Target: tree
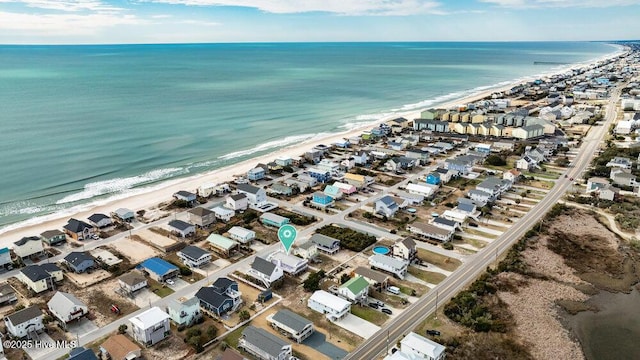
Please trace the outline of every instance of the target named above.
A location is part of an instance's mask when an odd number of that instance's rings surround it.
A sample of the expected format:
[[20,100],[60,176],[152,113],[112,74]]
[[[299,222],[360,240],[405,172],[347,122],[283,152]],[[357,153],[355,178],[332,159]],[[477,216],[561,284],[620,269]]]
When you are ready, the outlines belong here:
[[243,311],[240,311],[238,315],[239,315],[240,320],[243,321],[248,320],[250,318],[250,314],[249,311],[245,310],[241,310]]
[[123,324],[118,327],[118,333],[120,334],[124,334],[128,328],[129,327],[125,324]]
[[319,270],[321,271],[311,273],[308,277],[303,283],[303,287],[306,291],[311,292],[316,291],[320,289],[320,281],[325,277],[325,273],[324,270]]
[[350,280],[351,278],[348,273],[343,273],[340,278],[340,283],[343,284]]
[[485,159],[486,164],[494,166],[504,166],[507,164],[505,159],[497,155],[493,154],[494,155],[490,155]]

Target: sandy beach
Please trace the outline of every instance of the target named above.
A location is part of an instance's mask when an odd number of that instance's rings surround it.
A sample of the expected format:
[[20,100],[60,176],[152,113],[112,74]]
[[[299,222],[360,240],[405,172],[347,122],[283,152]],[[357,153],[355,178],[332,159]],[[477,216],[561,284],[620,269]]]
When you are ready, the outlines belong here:
[[[163,202],[171,200],[172,194],[180,190],[185,190],[195,192],[198,187],[206,183],[222,183],[231,181],[237,175],[244,174],[259,163],[267,163],[280,156],[297,157],[318,144],[331,144],[341,139],[356,136],[379,125],[379,124],[401,116],[411,120],[420,116],[420,110],[414,110],[404,113],[398,113],[369,125],[345,132],[332,134],[322,138],[314,139],[281,149],[274,152],[206,173],[175,180],[171,180],[156,186],[150,191],[124,198],[110,201],[87,210],[73,214],[60,214],[59,218],[52,219],[36,224],[22,226],[11,230],[4,229],[0,230],[0,247],[11,247],[12,243],[25,236],[37,236],[44,231],[52,229],[61,229],[70,217],[85,219],[93,213],[101,213],[108,214],[118,208],[124,207],[137,211],[143,209],[147,210]],[[499,87],[489,88],[477,93],[440,104],[435,104],[429,107],[449,108],[481,99],[487,97],[496,92],[501,92],[537,77],[543,77],[563,73],[567,71],[620,55],[622,50],[607,56],[594,60],[588,64],[578,64],[541,76],[530,76],[523,80]]]

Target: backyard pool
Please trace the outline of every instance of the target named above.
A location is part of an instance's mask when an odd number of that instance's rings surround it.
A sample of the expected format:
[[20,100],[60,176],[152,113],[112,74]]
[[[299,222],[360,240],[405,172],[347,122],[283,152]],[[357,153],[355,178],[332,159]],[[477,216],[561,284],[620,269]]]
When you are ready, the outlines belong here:
[[376,254],[386,255],[387,254],[391,251],[390,250],[388,247],[384,246],[376,246],[373,248],[373,252]]

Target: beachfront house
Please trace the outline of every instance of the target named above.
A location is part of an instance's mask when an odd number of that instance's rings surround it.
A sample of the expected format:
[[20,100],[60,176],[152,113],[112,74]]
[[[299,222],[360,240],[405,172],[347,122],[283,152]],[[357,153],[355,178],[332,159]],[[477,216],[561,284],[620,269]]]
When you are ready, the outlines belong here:
[[251,181],[258,181],[264,179],[266,172],[262,167],[257,167],[250,169],[247,173],[247,179]]
[[272,283],[281,279],[284,275],[283,270],[270,261],[260,257],[256,256],[247,274],[255,278],[261,282],[267,287],[270,287]]
[[8,268],[12,263],[11,254],[9,248],[5,247],[4,248],[0,248],[0,267],[4,267]]
[[244,194],[247,198],[249,206],[258,208],[266,204],[267,200],[267,197],[265,189],[248,184],[237,184],[237,194]]
[[15,255],[23,259],[34,257],[38,257],[45,254],[44,249],[41,238],[34,236],[25,237],[13,243],[13,248]]
[[280,309],[280,310],[267,316],[267,322],[275,329],[284,334],[289,338],[294,340],[298,343],[300,343],[311,335],[314,331],[313,322],[287,309]]
[[421,195],[416,194],[412,194],[402,191],[396,191],[395,193],[396,197],[397,197],[404,200],[410,205],[418,205],[423,203],[425,198]]
[[228,234],[230,238],[237,241],[242,244],[249,244],[256,238],[256,234],[254,230],[249,230],[245,228],[237,226],[235,226],[228,230]]
[[242,335],[238,341],[238,347],[251,354],[257,359],[266,360],[287,360],[291,358],[292,354],[292,346],[266,330],[252,326],[248,326],[242,331]]
[[211,261],[212,257],[210,253],[199,247],[191,245],[185,247],[181,250],[177,252],[177,255],[182,261],[186,266],[193,268],[198,268],[207,264]]
[[268,260],[283,270],[284,273],[294,276],[299,274],[305,271],[308,267],[308,262],[306,259],[302,259],[296,256],[287,254],[287,253],[280,251],[276,251],[268,256],[267,259]]
[[158,307],[153,307],[140,314],[129,319],[129,323],[132,337],[141,344],[147,346],[151,346],[166,338],[170,333],[170,316]]
[[63,324],[65,324],[80,319],[88,314],[88,307],[80,300],[72,294],[59,291],[58,290],[47,304],[50,313]]
[[375,213],[384,216],[388,218],[394,217],[399,209],[398,205],[390,195],[386,195],[381,198],[375,201],[374,205],[374,209]]
[[338,294],[342,297],[354,303],[366,304],[367,303],[369,288],[369,284],[366,279],[361,276],[355,276],[343,284],[338,287]]
[[218,234],[212,233],[207,238],[210,247],[217,253],[225,257],[229,257],[232,253],[238,247],[238,243],[235,241]]
[[183,326],[188,327],[193,325],[203,316],[200,307],[200,300],[194,296],[189,298],[183,297],[170,300],[166,308],[166,310],[173,322],[178,326]]
[[118,209],[114,211],[111,215],[115,218],[123,222],[131,222],[135,219],[135,215],[133,211],[129,209],[125,208],[118,208]]
[[330,293],[323,290],[316,290],[309,298],[307,302],[308,307],[315,311],[325,315],[330,321],[334,322],[343,318],[349,314],[351,306],[351,302],[350,302]]
[[188,219],[190,223],[195,225],[201,228],[205,228],[216,222],[215,221],[215,216],[214,212],[206,208],[202,207],[196,207],[188,211]]
[[293,254],[307,260],[314,259],[318,254],[318,250],[316,245],[310,241],[307,241],[300,244],[293,248]]
[[192,206],[196,203],[197,199],[197,195],[188,191],[182,190],[179,191],[173,194],[173,198],[179,201],[183,201],[184,202],[190,206]]
[[389,285],[390,276],[384,273],[362,266],[358,266],[353,272],[352,276],[360,276],[364,278],[368,282],[370,286],[379,291],[386,289]]
[[293,165],[293,160],[291,157],[287,156],[281,156],[275,159],[275,163],[280,166],[284,167]]
[[104,228],[109,226],[113,223],[111,218],[108,216],[104,214],[100,213],[97,213],[93,214],[87,218],[91,224],[97,228]]
[[224,222],[226,222],[230,221],[233,216],[235,215],[235,211],[222,207],[219,206],[212,209],[213,212],[215,217],[220,220]]
[[356,187],[350,184],[341,182],[334,182],[333,186],[339,189],[342,193],[346,195],[350,195],[356,193],[357,191]]
[[121,275],[118,279],[118,283],[119,287],[129,294],[132,294],[139,290],[140,290],[148,286],[148,282],[144,275],[135,270],[128,273]]
[[210,286],[201,288],[195,295],[199,300],[201,308],[209,313],[218,317],[230,312],[236,311],[242,303],[242,294],[239,290],[238,283],[225,277],[220,277]]
[[86,240],[91,238],[94,233],[94,227],[82,221],[72,218],[68,220],[68,222],[63,228],[66,234],[75,240]]
[[64,257],[64,261],[68,268],[72,271],[76,273],[82,273],[86,272],[91,269],[95,266],[95,261],[93,257],[87,252],[71,252]]
[[410,237],[405,238],[400,240],[394,243],[392,250],[392,256],[408,261],[410,264],[417,256],[416,242]]
[[248,207],[248,200],[247,196],[243,193],[236,194],[230,195],[226,198],[225,207],[234,211],[245,211]]
[[318,250],[328,254],[332,255],[336,253],[340,250],[340,240],[324,235],[316,233],[311,236],[310,241],[317,246]]
[[143,271],[148,273],[150,277],[159,282],[164,282],[165,280],[174,278],[179,275],[179,269],[174,265],[160,258],[156,257],[152,257],[144,261],[137,267]]
[[409,262],[404,260],[397,259],[390,256],[379,254],[375,254],[369,257],[369,264],[372,269],[376,269],[386,271],[396,276],[402,280],[406,274]]
[[183,238],[190,236],[195,234],[196,228],[195,230],[195,225],[189,223],[178,219],[173,220],[169,221],[168,226],[171,232],[172,233]]
[[278,228],[290,222],[290,219],[273,213],[268,213],[268,212],[261,215],[260,218],[261,223],[267,226],[277,227]]
[[407,158],[413,159],[416,161],[416,165],[425,165],[429,163],[430,153],[428,151],[420,149],[408,149],[410,150],[406,150],[405,155]]
[[406,226],[408,231],[413,234],[425,239],[429,239],[436,240],[442,242],[446,242],[451,240],[455,231],[448,230],[435,226],[431,224],[419,222],[414,222]]
[[385,164],[385,168],[389,171],[399,171],[412,169],[416,164],[415,159],[407,157],[402,156],[400,157],[394,157],[388,160]]
[[8,334],[15,338],[21,339],[25,338],[33,340],[39,339],[39,334],[43,332],[45,327],[43,321],[44,316],[38,305],[34,305],[15,312],[5,317],[4,320]]
[[47,230],[40,234],[41,239],[46,243],[51,246],[53,246],[63,242],[66,242],[66,234],[63,232],[59,230],[55,229],[56,230]]
[[322,208],[331,207],[334,203],[334,198],[327,194],[322,192],[317,191],[313,195],[311,202],[312,205],[315,206]]
[[141,358],[141,348],[124,335],[122,334],[116,334],[109,337],[105,342],[100,345],[100,350],[103,359],[120,360],[133,360]]

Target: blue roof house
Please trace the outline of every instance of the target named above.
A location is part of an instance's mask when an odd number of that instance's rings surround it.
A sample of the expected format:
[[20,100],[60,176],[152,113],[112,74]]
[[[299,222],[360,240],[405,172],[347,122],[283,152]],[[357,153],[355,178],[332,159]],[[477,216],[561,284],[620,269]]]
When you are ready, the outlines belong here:
[[259,166],[248,171],[247,176],[247,178],[251,181],[255,181],[263,179],[265,176],[265,170]]
[[314,168],[312,168],[307,170],[309,176],[310,176],[314,178],[319,182],[324,183],[330,180],[331,180],[331,175],[329,171],[322,170]]
[[178,275],[179,271],[178,267],[162,259],[157,257],[153,257],[146,260],[141,263],[137,268],[142,269],[149,273],[152,278],[159,282],[162,282],[168,279],[176,277]]
[[441,183],[440,174],[436,172],[432,172],[427,175],[426,180],[427,184],[435,185],[439,185]]
[[332,205],[334,201],[334,200],[331,196],[321,192],[315,192],[313,195],[312,203],[315,205],[322,207],[327,207]]
[[12,263],[11,259],[10,250],[6,247],[0,249],[0,266],[4,266]]

